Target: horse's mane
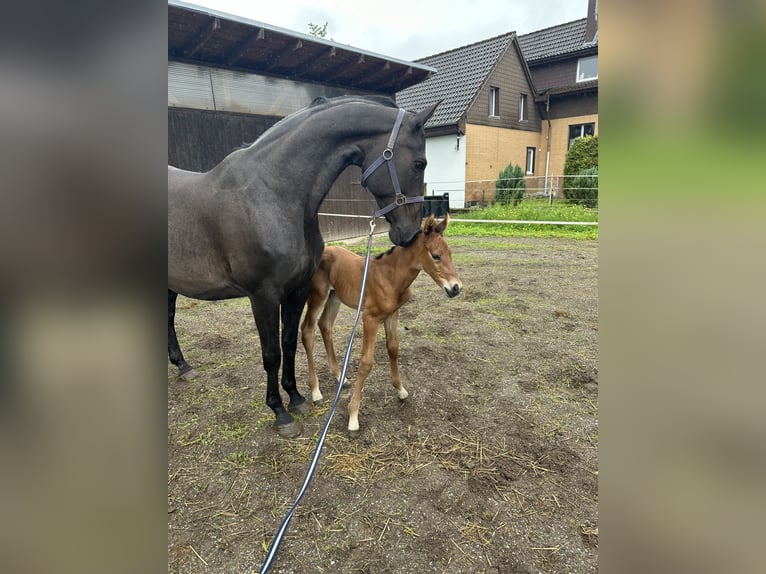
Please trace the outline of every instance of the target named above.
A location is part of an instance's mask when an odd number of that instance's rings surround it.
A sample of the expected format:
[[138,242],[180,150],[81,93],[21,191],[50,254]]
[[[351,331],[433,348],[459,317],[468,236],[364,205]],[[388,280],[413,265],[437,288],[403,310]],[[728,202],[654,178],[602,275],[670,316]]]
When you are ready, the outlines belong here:
[[277,137],[287,130],[292,129],[292,123],[298,120],[306,118],[313,114],[330,107],[351,102],[370,103],[392,108],[398,107],[395,101],[391,97],[374,95],[364,96],[351,95],[329,98],[322,96],[317,97],[307,106],[281,119],[267,130],[254,142],[242,147],[249,147],[257,142],[267,143],[273,137]]
[[325,105],[335,105],[354,101],[361,102],[375,103],[389,107],[398,107],[396,103],[391,97],[378,95],[348,95],[331,98],[329,98],[322,96],[317,97],[306,107],[310,108]]
[[383,258],[384,256],[389,255],[392,253],[397,246],[395,245],[394,245],[386,251],[375,256],[374,259],[379,260]]

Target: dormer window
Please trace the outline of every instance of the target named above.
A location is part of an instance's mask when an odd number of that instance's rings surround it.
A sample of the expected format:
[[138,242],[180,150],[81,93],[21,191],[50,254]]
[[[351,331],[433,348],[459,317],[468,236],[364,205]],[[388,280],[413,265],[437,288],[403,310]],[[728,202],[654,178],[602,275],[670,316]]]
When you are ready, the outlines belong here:
[[578,60],[576,81],[579,82],[593,80],[598,78],[598,55],[581,58]]

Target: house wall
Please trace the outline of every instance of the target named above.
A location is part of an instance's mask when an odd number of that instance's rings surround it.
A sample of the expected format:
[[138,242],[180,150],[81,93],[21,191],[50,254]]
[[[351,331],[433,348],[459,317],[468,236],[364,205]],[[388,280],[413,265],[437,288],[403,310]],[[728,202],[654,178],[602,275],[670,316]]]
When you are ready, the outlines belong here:
[[[551,119],[556,119],[598,114],[598,96],[596,92],[583,95],[573,95],[561,98],[552,99],[550,107],[550,115]],[[545,128],[545,121],[543,127]]]
[[[552,183],[555,190],[561,190],[561,181],[560,176],[563,174],[567,151],[569,128],[570,125],[590,123],[595,123],[595,134],[598,134],[598,114],[591,114],[555,119],[551,119],[551,152],[548,175],[555,178]],[[541,138],[543,145],[543,153],[542,170],[541,175],[545,175],[545,160],[544,156],[545,152],[545,136],[547,136],[548,129],[546,124],[544,129],[543,138]]]
[[572,85],[576,83],[577,59],[572,60],[567,60],[531,67],[531,74],[536,87],[540,92],[550,87]]
[[466,137],[461,135],[459,147],[455,134],[441,136],[429,137],[426,141],[426,155],[428,163],[425,171],[424,178],[426,189],[426,195],[442,195],[449,192],[450,208],[463,208],[465,199],[465,174],[466,152]]
[[[513,41],[505,54],[499,59],[495,68],[479,91],[477,96],[469,108],[466,115],[466,123],[490,127],[531,131],[539,131],[541,124],[540,115],[534,103],[534,92],[528,81],[524,71],[524,65]],[[500,117],[489,117],[489,99],[490,87],[497,87],[500,91]],[[519,121],[519,97],[521,93],[527,94],[527,121]]]
[[575,54],[567,54],[563,59],[539,63],[540,62],[533,62],[529,63],[530,73],[536,88],[541,92],[549,88],[554,87],[574,85],[577,83],[577,68],[579,59],[584,57],[597,56],[598,52],[597,48],[590,48],[580,51]]
[[[536,147],[535,171],[534,176],[543,176],[545,172],[545,146],[540,144],[544,141],[539,132],[495,128],[487,126],[467,124],[466,129],[465,195],[466,204],[473,202],[489,203],[494,200],[495,184],[499,173],[510,163],[518,164],[524,169],[526,161],[526,147]],[[529,176],[527,180],[529,189],[537,186],[536,180],[530,181]]]

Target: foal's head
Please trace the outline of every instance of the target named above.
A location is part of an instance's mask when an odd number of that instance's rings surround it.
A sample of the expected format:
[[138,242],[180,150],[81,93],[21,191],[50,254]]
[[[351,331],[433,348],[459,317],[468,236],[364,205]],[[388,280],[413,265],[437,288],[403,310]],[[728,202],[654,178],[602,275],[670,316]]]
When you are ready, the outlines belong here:
[[462,288],[462,283],[453,264],[450,247],[443,235],[449,221],[449,215],[445,213],[445,218],[437,223],[432,213],[423,224],[423,231],[417,243],[422,246],[419,256],[420,263],[424,271],[430,275],[439,286],[443,287],[447,295],[451,298],[457,296]]

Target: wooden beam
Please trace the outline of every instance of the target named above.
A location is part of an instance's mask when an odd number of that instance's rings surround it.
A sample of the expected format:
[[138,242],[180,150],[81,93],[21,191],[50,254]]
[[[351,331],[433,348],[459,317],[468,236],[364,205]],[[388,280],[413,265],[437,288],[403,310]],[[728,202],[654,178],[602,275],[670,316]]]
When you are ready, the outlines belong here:
[[199,28],[190,42],[183,50],[183,55],[188,58],[190,58],[196,54],[221,26],[219,18],[215,17],[210,23],[207,22]]
[[252,32],[246,36],[225,56],[224,60],[227,65],[232,65],[243,56],[248,49],[256,42],[265,38],[265,31],[262,27],[256,31]]
[[295,72],[295,76],[301,77],[310,72],[313,67],[318,63],[328,58],[334,58],[336,55],[336,48],[333,46],[328,50],[319,54],[313,58],[305,62],[300,66],[296,68]]

